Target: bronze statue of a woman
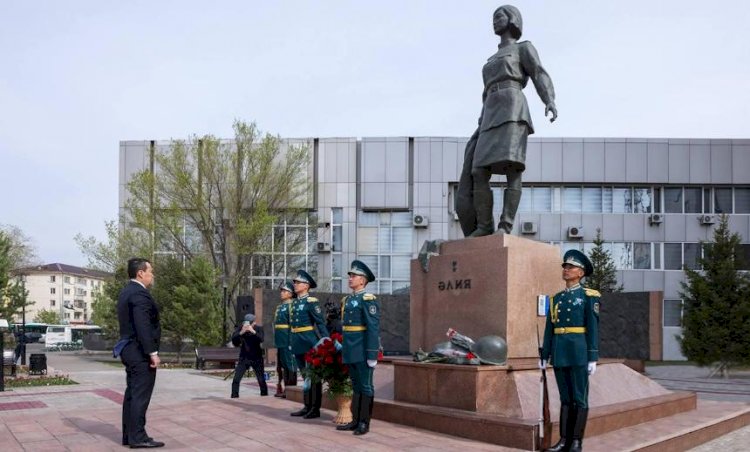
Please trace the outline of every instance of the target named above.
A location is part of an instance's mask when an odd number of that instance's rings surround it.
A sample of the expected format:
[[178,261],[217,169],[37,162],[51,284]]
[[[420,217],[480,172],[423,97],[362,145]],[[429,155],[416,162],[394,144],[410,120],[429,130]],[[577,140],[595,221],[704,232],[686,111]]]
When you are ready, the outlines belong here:
[[542,66],[535,48],[529,41],[518,41],[522,33],[522,16],[515,6],[505,5],[497,9],[493,15],[494,32],[500,37],[498,51],[488,59],[482,70],[484,85],[482,111],[479,118],[479,125],[466,146],[463,168],[456,198],[456,209],[464,235],[474,237],[492,234],[495,230],[492,210],[493,200],[489,182],[492,174],[505,174],[507,180],[498,232],[510,233],[522,194],[522,173],[525,168],[527,137],[534,132],[527,102],[522,90],[531,78],[539,96],[545,105],[545,116],[551,113],[550,121],[554,121],[557,117],[553,84],[548,74]]

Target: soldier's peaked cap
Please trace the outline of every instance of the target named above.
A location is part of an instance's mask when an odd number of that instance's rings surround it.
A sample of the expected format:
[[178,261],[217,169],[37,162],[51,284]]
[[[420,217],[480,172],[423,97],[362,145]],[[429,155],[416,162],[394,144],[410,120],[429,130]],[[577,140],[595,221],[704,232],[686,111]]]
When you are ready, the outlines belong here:
[[295,294],[292,280],[287,279],[283,281],[282,281],[278,288],[280,289],[278,290],[285,290],[292,293],[293,295]]
[[562,266],[567,264],[575,266],[584,269],[584,276],[590,276],[593,272],[593,266],[591,262],[587,256],[582,252],[578,250],[570,250],[565,253],[563,260]]
[[310,289],[318,287],[315,281],[309,273],[302,269],[298,269],[296,276],[292,280],[309,284]]
[[353,274],[363,276],[368,280],[366,281],[370,282],[375,281],[376,277],[366,264],[359,260],[352,261],[350,271],[349,269],[348,274]]

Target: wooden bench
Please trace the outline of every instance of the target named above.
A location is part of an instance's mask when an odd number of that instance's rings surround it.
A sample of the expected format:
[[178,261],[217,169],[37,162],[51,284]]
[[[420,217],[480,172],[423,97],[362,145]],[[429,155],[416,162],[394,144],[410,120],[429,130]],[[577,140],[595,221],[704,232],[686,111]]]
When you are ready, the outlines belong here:
[[17,368],[16,364],[14,351],[10,350],[3,352],[3,357],[4,369],[10,369],[10,376],[15,377],[16,375]]
[[239,353],[239,348],[215,347],[196,347],[195,350],[196,357],[195,368],[199,370],[205,370],[206,362],[217,362],[220,366],[227,365],[234,367],[238,359]]

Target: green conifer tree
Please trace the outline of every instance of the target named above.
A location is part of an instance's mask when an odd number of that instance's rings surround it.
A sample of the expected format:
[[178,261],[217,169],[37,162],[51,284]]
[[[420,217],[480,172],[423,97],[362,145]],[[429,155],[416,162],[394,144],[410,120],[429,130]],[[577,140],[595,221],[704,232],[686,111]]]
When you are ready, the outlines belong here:
[[603,245],[604,241],[601,237],[601,229],[597,228],[596,238],[593,242],[595,246],[591,250],[588,256],[593,266],[594,270],[592,274],[585,278],[584,285],[588,288],[595,289],[602,293],[613,292],[622,292],[622,286],[618,284],[616,273],[616,267],[610,251],[604,249]]
[[690,360],[702,366],[716,365],[713,373],[718,372],[727,377],[730,366],[750,364],[750,276],[742,270],[748,268],[742,259],[739,234],[729,232],[728,217],[724,214],[715,230],[712,242],[703,243],[703,256],[698,259],[700,270],[684,269],[687,281],[683,283],[681,295],[684,301],[683,330],[680,341],[683,354]]

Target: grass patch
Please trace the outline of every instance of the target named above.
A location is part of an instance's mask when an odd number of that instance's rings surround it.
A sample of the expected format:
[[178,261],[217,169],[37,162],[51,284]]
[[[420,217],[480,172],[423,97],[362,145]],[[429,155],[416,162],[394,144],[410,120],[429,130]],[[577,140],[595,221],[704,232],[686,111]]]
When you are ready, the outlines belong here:
[[70,376],[44,376],[18,376],[15,378],[5,378],[5,388],[16,388],[31,387],[46,386],[69,385],[79,384],[68,377]]

